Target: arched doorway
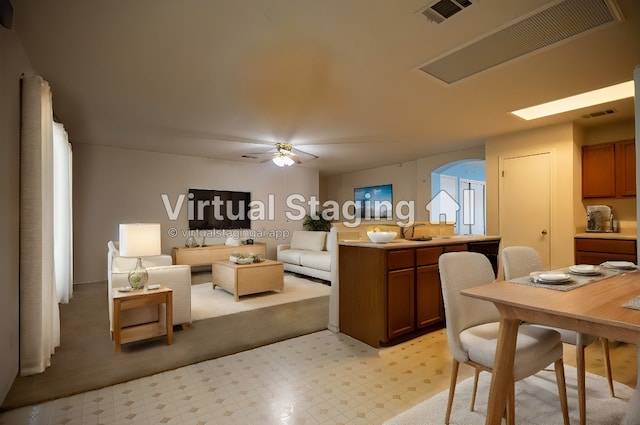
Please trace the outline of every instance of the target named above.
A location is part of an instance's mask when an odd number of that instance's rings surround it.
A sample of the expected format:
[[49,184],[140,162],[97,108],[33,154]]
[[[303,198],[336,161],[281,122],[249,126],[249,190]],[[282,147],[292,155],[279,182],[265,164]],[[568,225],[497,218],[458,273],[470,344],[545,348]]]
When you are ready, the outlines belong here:
[[[455,217],[455,234],[465,234],[482,235],[486,234],[486,174],[485,161],[481,159],[455,161],[444,165],[433,171],[431,177],[432,204],[434,208],[430,211],[431,221],[436,222],[442,217],[447,217],[448,222],[450,217]],[[447,198],[456,202],[440,202],[444,192],[449,196]]]

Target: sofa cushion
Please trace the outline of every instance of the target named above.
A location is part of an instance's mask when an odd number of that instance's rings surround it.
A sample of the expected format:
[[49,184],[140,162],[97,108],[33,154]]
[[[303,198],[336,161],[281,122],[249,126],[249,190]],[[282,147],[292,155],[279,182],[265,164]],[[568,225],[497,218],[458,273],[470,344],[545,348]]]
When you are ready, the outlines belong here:
[[331,253],[324,251],[322,252],[316,252],[310,253],[308,252],[301,255],[300,260],[300,265],[318,270],[331,271]]
[[286,249],[287,250],[282,250],[278,252],[277,256],[277,260],[282,262],[291,264],[300,265],[300,260],[302,255],[310,252],[306,250],[302,250]]
[[291,249],[296,250],[300,250],[321,251],[324,249],[326,237],[327,232],[317,231],[294,231],[292,236],[291,243]]

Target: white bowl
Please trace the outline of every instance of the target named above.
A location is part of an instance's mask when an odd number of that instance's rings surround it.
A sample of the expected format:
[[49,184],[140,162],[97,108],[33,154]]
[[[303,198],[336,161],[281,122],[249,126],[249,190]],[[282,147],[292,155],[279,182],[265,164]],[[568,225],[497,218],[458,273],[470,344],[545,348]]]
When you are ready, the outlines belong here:
[[367,234],[369,238],[372,242],[379,243],[386,243],[392,240],[397,236],[397,232],[390,231],[382,232],[378,232],[368,231]]

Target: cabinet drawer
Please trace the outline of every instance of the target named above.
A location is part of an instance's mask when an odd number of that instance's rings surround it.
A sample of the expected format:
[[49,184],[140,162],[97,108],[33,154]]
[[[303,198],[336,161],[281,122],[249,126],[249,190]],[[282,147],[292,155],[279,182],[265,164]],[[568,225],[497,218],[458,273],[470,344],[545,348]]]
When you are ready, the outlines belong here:
[[415,263],[414,258],[414,249],[403,249],[397,250],[389,251],[388,256],[388,270],[394,270],[413,267]]
[[443,247],[429,247],[427,248],[418,248],[416,251],[416,263],[418,266],[429,265],[438,263],[439,256],[443,253]]
[[444,248],[444,252],[453,252],[465,251],[469,250],[466,244],[454,244],[452,245],[445,245]]
[[499,241],[488,241],[486,242],[473,242],[468,244],[469,250],[470,251],[484,254],[485,255],[498,255],[499,251]]
[[629,254],[636,255],[636,241],[630,240],[597,239],[586,239],[575,239],[575,247],[576,251],[581,251],[618,254]]

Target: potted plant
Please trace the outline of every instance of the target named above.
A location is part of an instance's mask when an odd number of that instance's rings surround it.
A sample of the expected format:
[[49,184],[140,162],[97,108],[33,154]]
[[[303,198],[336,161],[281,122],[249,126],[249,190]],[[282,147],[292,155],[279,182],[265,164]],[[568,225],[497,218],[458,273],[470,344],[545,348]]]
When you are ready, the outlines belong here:
[[306,215],[303,222],[303,229],[311,231],[330,231],[331,227],[331,222],[324,217],[321,211],[318,211],[315,216]]

